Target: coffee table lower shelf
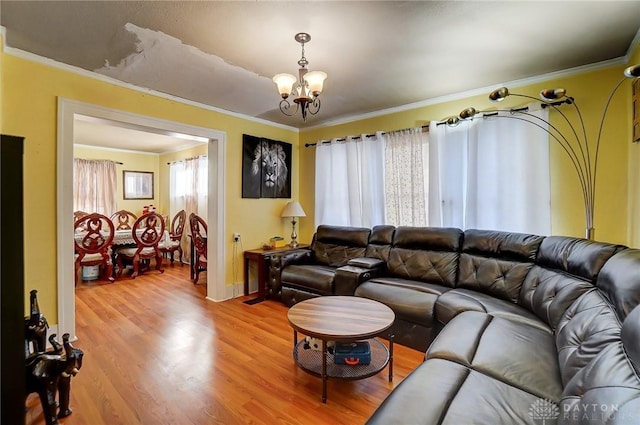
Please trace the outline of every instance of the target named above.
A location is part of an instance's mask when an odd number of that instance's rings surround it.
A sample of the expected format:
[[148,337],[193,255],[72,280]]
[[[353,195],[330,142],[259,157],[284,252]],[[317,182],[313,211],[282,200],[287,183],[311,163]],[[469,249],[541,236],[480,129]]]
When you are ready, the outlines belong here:
[[[376,338],[366,340],[370,343],[371,355],[371,362],[367,365],[346,365],[334,363],[334,356],[330,352],[325,353],[326,357],[326,376],[323,377],[322,369],[323,365],[322,358],[322,351],[309,349],[304,349],[304,340],[298,341],[293,350],[293,356],[296,363],[300,368],[309,373],[323,378],[323,402],[326,401],[326,379],[358,380],[370,377],[378,373],[388,365],[390,361],[390,354],[389,350],[385,344]],[[390,365],[389,372],[389,381],[392,382],[392,369]]]

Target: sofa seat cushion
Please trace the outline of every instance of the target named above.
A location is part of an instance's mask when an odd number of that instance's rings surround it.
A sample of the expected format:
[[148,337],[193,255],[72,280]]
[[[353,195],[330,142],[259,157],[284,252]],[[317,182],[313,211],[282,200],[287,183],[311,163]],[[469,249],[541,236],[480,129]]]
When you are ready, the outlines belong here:
[[558,401],[562,393],[562,381],[558,362],[554,336],[549,329],[545,330],[520,322],[493,316],[485,313],[469,311],[456,316],[438,335],[429,348],[426,355],[427,359],[439,358],[456,362],[498,380],[544,399]]
[[396,318],[424,326],[431,327],[433,321],[434,305],[438,297],[443,293],[450,289],[448,287],[400,278],[380,277],[363,282],[355,291],[355,295],[376,300],[390,307],[396,315]]
[[406,377],[388,396],[367,422],[368,425],[411,424],[428,424],[449,425],[472,424],[526,424],[533,425],[539,423],[530,414],[532,405],[540,400],[538,396],[452,361],[437,358],[425,361]]
[[435,317],[441,324],[445,325],[459,314],[465,311],[476,311],[510,319],[516,321],[524,322],[531,326],[537,327],[543,330],[549,330],[548,325],[535,315],[524,308],[510,301],[499,299],[487,294],[467,289],[462,289],[458,288],[447,292],[440,297],[437,301],[435,309]]
[[324,295],[331,295],[333,292],[333,284],[336,270],[334,267],[319,265],[289,265],[282,271],[281,280],[283,286],[292,286],[300,288]]

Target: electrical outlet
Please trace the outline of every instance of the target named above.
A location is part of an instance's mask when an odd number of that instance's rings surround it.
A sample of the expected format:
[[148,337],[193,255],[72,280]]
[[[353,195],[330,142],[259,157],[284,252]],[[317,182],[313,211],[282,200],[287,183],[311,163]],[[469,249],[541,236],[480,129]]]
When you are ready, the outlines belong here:
[[233,237],[234,242],[240,242],[240,238],[241,238],[239,233],[235,233],[234,232]]

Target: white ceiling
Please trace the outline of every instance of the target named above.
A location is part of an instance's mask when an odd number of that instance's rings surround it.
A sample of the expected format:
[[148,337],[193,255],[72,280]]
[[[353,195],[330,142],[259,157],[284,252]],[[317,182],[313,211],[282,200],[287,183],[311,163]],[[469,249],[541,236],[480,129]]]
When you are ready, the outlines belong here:
[[[640,26],[640,1],[416,1],[412,2],[358,1],[194,1],[0,1],[0,22],[6,29],[6,41],[9,46],[155,90],[219,108],[295,127],[312,126],[485,87],[498,87],[508,82],[626,56]],[[279,72],[297,73],[300,45],[293,40],[296,32],[308,32],[313,39],[304,47],[310,69],[328,72],[321,111],[304,125],[300,117],[285,117],[278,109],[279,97],[270,77]]]
[[189,148],[208,141],[203,138],[184,134],[170,133],[151,128],[135,126],[131,124],[78,115],[74,121],[74,144],[113,149],[159,154],[173,152]]

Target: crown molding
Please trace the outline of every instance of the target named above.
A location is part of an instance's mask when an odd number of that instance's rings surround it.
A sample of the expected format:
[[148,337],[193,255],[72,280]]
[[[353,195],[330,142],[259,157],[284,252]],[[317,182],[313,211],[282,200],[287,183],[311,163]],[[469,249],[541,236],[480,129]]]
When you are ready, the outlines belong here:
[[628,50],[626,55],[625,56],[625,61],[627,65],[633,65],[629,63],[630,60],[637,48],[640,48],[640,29],[639,29],[631,43]]

